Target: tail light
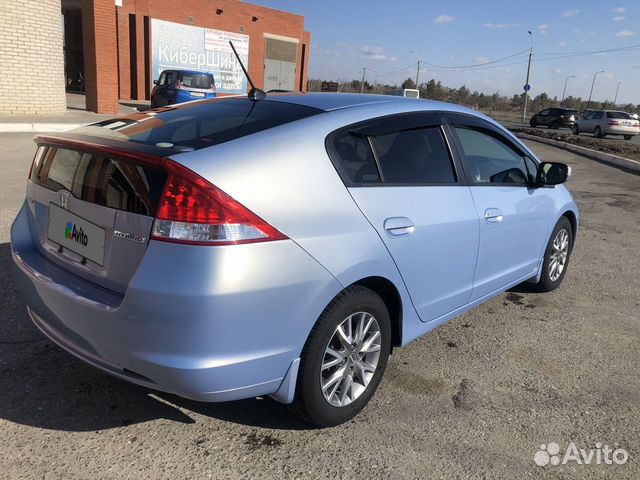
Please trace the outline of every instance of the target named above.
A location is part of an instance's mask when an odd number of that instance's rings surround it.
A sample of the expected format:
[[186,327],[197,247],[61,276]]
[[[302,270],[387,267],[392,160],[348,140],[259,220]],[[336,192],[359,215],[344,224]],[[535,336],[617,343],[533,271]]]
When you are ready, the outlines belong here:
[[169,173],[155,218],[152,233],[152,239],[171,242],[204,245],[225,245],[262,242],[286,239],[287,237],[221,190],[190,170],[170,160],[166,160],[165,165]]
[[608,123],[608,125],[613,126],[618,126],[619,124],[619,122],[615,120],[610,120],[606,123]]

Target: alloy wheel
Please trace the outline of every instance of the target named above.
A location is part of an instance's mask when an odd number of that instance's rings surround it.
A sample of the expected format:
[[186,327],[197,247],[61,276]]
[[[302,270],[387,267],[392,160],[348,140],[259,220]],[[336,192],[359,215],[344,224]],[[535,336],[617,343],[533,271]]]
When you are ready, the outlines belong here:
[[555,282],[562,274],[566,264],[569,251],[569,235],[566,229],[560,229],[558,232],[552,243],[552,250],[550,256],[549,267],[549,276],[550,280]]
[[325,350],[323,357],[320,375],[320,381],[321,389],[325,399],[333,406],[342,407],[351,403],[363,394],[374,375],[380,358],[381,342],[380,326],[374,316],[366,312],[358,312],[350,315],[337,326]]

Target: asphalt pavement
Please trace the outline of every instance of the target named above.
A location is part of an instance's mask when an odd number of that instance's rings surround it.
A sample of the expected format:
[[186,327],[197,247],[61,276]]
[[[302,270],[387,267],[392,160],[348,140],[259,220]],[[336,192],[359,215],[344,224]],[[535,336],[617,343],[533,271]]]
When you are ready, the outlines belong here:
[[[0,229],[0,478],[212,479],[269,478],[593,478],[640,479],[640,275],[640,177],[551,147],[529,143],[543,160],[567,162],[574,168],[568,185],[581,209],[580,232],[563,286],[550,294],[539,294],[520,286],[452,321],[406,347],[395,350],[379,391],[365,410],[349,424],[315,431],[291,416],[286,407],[266,398],[221,404],[197,403],[132,385],[89,367],[46,340],[27,318],[24,303],[15,288],[10,267],[9,226],[21,204],[34,147],[30,135],[1,135]],[[534,455],[554,441],[564,451],[572,441],[580,449],[600,448],[604,445],[627,450],[630,459],[622,465],[536,465]]]

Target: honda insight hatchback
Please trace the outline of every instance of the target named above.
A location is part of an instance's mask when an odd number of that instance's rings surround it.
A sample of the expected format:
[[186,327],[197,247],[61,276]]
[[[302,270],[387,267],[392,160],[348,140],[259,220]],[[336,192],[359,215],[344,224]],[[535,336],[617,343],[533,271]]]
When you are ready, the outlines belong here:
[[539,161],[531,150],[493,120],[457,105],[398,97],[342,94],[283,94],[256,100],[240,97],[205,100],[117,118],[55,136],[39,136],[24,203],[12,227],[12,256],[30,317],[48,338],[87,363],[130,382],[200,401],[215,402],[267,395],[292,406],[306,421],[324,427],[349,420],[365,406],[379,385],[393,347],[401,346],[523,281],[528,281],[544,292],[558,287],[565,276],[578,225],[578,209],[563,183],[569,174],[567,165]]

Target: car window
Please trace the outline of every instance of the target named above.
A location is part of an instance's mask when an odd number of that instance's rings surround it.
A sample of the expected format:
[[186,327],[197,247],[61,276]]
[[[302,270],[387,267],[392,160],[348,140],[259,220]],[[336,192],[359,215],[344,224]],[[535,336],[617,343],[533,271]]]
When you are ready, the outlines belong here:
[[478,184],[526,184],[528,180],[528,172],[523,155],[516,151],[503,140],[497,133],[485,129],[457,126],[455,130],[463,150],[465,166],[473,183]]
[[162,72],[162,74],[160,76],[158,83],[160,85],[164,85],[166,81],[166,76],[167,76],[166,72]]
[[176,72],[167,72],[166,75],[165,79],[165,83],[162,84],[164,85],[172,85],[175,83],[176,77],[177,77]]
[[597,112],[594,112],[590,118],[591,119],[598,120],[603,118],[603,112],[601,111]]
[[450,156],[440,126],[432,127],[403,131],[372,137],[371,143],[382,171],[382,175],[384,183],[407,184],[448,184],[457,182]]
[[210,89],[214,83],[212,75],[204,73],[200,74],[196,73],[186,73],[184,71],[181,75],[181,81],[184,86],[191,88],[206,89]]
[[103,127],[102,135],[111,137],[115,140],[157,146],[167,150],[167,155],[171,153],[170,148],[179,151],[188,151],[220,144],[324,112],[321,110],[307,106],[267,100],[255,102],[245,97],[232,97],[207,100],[196,104],[187,104],[181,107],[172,107],[147,115],[137,114],[131,117],[120,117],[116,123],[112,119],[76,129],[75,133],[83,133],[86,129],[94,135],[100,134],[96,127]]
[[607,112],[607,118],[618,119],[631,119],[630,115],[624,112]]
[[549,113],[549,109],[544,109],[546,110],[542,110],[538,115],[543,116],[547,116]]
[[380,177],[367,137],[353,135],[346,131],[344,131],[339,134],[332,135],[327,142],[327,146],[330,156],[342,172],[351,182],[358,183],[380,183]]

